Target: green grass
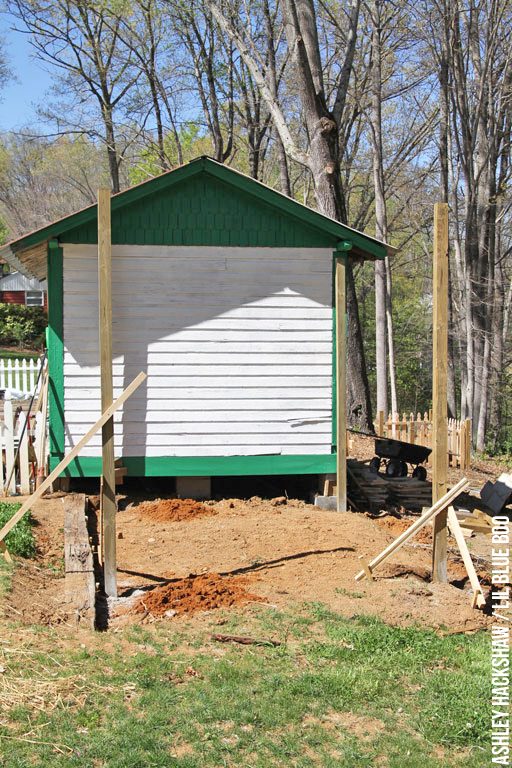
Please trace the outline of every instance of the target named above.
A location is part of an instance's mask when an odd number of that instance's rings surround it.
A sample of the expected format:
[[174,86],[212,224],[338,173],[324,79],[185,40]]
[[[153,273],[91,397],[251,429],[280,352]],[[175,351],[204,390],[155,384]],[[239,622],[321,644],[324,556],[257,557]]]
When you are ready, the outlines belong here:
[[[18,690],[28,693],[0,715],[0,763],[7,768],[87,766],[93,768],[220,768],[267,768],[271,766],[373,768],[441,768],[447,766],[474,768],[488,765],[489,682],[488,665],[489,643],[486,635],[440,637],[429,630],[392,628],[373,618],[345,619],[317,604],[291,614],[255,607],[248,616],[229,612],[221,629],[215,624],[200,630],[171,622],[127,629],[98,639],[92,648],[61,649],[49,629],[33,638],[30,650],[7,655],[0,662],[6,669],[0,681],[18,677]],[[282,639],[279,647],[222,645],[209,640],[211,630]],[[47,701],[46,711],[41,710],[41,694]]]
[[0,359],[10,360],[19,359],[24,359],[37,361],[40,355],[36,352],[33,353],[25,351],[26,350],[21,351],[18,349],[0,349]]
[[[36,546],[35,539],[32,528],[32,517],[28,511],[15,526],[5,539],[5,543],[8,550],[11,555],[16,555],[27,558],[33,557],[36,552]],[[21,506],[19,503],[10,503],[0,502],[0,529],[4,526]]]
[[7,562],[0,553],[0,601],[6,593],[10,591],[13,568],[12,564]]

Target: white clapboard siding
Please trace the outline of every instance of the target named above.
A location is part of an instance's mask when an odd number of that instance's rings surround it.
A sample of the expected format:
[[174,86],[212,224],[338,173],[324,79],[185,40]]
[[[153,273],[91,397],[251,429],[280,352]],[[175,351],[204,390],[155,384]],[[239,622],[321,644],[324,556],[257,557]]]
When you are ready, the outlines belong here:
[[[151,386],[146,390],[158,399],[186,397],[190,396],[201,397],[223,398],[227,396],[231,399],[245,398],[245,390],[259,390],[260,394],[254,391],[251,395],[267,398],[275,398],[282,396],[282,390],[276,387],[272,376],[203,376],[200,383],[196,380],[183,382],[179,379],[166,376],[158,376],[154,375],[151,380]],[[287,376],[287,385],[297,397],[316,397],[319,392],[324,392],[326,387],[330,387],[331,377],[323,376],[308,376],[302,377]],[[85,397],[90,397],[97,384],[97,377],[92,374],[87,376],[72,376],[67,378],[67,389],[70,397],[83,397],[80,393],[85,390],[89,393]],[[129,381],[122,376],[113,376],[114,390],[117,396]]]
[[[238,455],[329,454],[331,450],[332,383],[332,252],[328,249],[281,249],[139,246],[113,246],[113,360],[114,398],[141,369],[148,373],[147,381],[114,417],[115,447],[118,456],[223,456]],[[98,299],[96,246],[64,245],[64,353],[66,448],[74,446],[100,413],[99,346],[97,332]],[[82,455],[100,456],[101,435],[95,436]]]
[[[198,456],[205,457],[228,456],[255,456],[264,455],[269,456],[278,455],[318,455],[323,453],[323,443],[316,443],[310,440],[294,445],[292,450],[285,446],[269,445],[260,441],[257,445],[248,445],[244,442],[210,446],[204,445],[199,446],[187,445],[176,447],[170,446],[166,443],[161,445],[131,444],[130,449],[132,453],[127,455],[153,457],[194,457]],[[99,446],[95,447],[86,446],[80,453],[80,457],[97,457],[101,455],[101,450]]]
[[[166,421],[204,421],[206,412],[209,419],[224,420],[232,419],[238,421],[245,417],[249,420],[261,420],[266,418],[265,414],[272,413],[287,420],[289,410],[298,418],[306,418],[312,413],[327,412],[330,418],[331,404],[328,399],[280,400],[271,402],[267,399],[260,398],[251,401],[252,411],[247,410],[245,399],[233,400],[216,400],[206,405],[204,411],[198,411],[194,398],[176,401],[168,400],[154,400],[149,398],[146,400],[135,400],[130,411],[141,410],[146,414],[146,421],[155,419],[159,412],[165,413]],[[68,421],[77,421],[75,414],[82,416],[86,421],[90,421],[90,413],[97,413],[100,407],[100,398],[94,397],[85,402],[81,400],[68,400],[66,412]],[[113,418],[122,421],[122,413],[116,413]]]
[[[310,361],[308,357],[297,353],[294,359],[296,364],[282,362],[281,358],[273,361],[269,355],[266,359],[270,362],[263,362],[258,365],[252,364],[244,364],[240,361],[236,364],[228,361],[223,363],[196,365],[198,364],[148,363],[145,353],[131,359],[129,366],[113,361],[113,377],[124,377],[125,387],[143,367],[150,379],[157,376],[164,370],[167,376],[173,376],[177,382],[180,378],[180,386],[186,386],[190,381],[200,382],[203,374],[211,375],[215,372],[219,377],[234,376],[262,376],[271,377],[275,383],[278,378],[285,388],[290,377],[299,377],[304,373],[310,375],[316,371],[319,376],[330,375],[331,358],[327,361],[325,355],[321,355],[322,361]],[[90,356],[86,353],[80,356],[88,360],[89,364],[81,368],[78,362],[70,362],[69,353],[64,354],[65,375],[76,376],[80,380],[81,376],[98,375],[98,366],[90,365]]]

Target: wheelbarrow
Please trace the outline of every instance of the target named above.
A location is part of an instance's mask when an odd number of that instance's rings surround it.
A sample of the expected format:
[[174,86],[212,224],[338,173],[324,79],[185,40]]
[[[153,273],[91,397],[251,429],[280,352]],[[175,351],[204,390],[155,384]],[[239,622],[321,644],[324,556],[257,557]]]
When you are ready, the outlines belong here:
[[412,477],[424,481],[427,477],[427,471],[425,467],[421,466],[427,459],[431,452],[430,448],[392,439],[375,439],[375,450],[376,456],[370,460],[370,469],[376,473],[380,470],[384,464],[386,477],[406,477],[408,474],[408,465],[412,466]]

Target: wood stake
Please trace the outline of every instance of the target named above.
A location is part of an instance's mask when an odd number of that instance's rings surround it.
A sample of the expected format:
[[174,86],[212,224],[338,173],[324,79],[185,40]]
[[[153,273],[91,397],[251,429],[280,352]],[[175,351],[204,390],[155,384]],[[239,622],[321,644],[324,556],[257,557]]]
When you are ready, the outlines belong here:
[[[432,498],[435,503],[445,495],[447,487],[447,455],[448,451],[447,412],[447,368],[448,346],[448,205],[444,203],[436,203],[434,209],[433,295],[433,405],[432,414],[433,430],[432,445],[433,449],[432,460],[433,475]],[[432,579],[435,582],[447,582],[447,512],[445,508],[434,520],[433,541]]]
[[7,561],[5,562],[11,563],[13,562],[12,558],[6,546],[4,540],[0,541],[0,552],[2,552],[5,560]]
[[466,569],[474,593],[473,602],[473,608],[475,605],[479,608],[484,607],[486,603],[480,583],[469,552],[462,530],[455,511],[454,507],[450,506],[447,513],[448,523],[452,534],[455,538]]
[[23,516],[44,493],[59,476],[64,470],[78,455],[82,449],[92,438],[106,422],[123,404],[146,379],[147,375],[142,371],[130,384],[114,402],[101,416],[98,420],[70,452],[47,477],[36,490],[23,504],[15,514],[5,525],[0,531],[0,543],[6,536]]
[[[383,562],[393,553],[402,547],[405,543],[428,523],[431,519],[444,510],[469,486],[469,481],[464,477],[449,491],[419,518],[405,531],[401,534],[377,556],[367,564],[372,573],[376,566]],[[355,577],[355,581],[359,581],[365,577],[365,570],[361,570]]]
[[336,381],[337,427],[337,512],[347,512],[347,461],[346,438],[346,348],[346,283],[345,256],[338,256],[336,260],[335,275],[336,327]]
[[[99,296],[99,329],[101,388],[101,406],[103,411],[111,405],[113,397],[112,360],[112,326],[111,255],[111,204],[110,189],[101,187],[98,191],[98,274]],[[114,423],[112,417],[102,426],[102,476],[101,507],[103,514],[103,550],[104,583],[105,593],[109,596],[117,597],[116,568],[116,514],[114,440]]]
[[373,581],[373,575],[370,566],[366,560],[363,556],[359,556],[358,560],[359,559],[364,572],[364,573],[368,579],[368,580]]

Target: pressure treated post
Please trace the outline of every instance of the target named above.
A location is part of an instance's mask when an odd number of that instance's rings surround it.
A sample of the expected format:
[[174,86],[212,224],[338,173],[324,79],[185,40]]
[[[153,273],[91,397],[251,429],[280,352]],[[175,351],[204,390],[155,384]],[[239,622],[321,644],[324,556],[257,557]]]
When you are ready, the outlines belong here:
[[[104,412],[113,402],[112,353],[112,303],[111,280],[111,208],[110,189],[100,188],[98,192],[98,273],[99,295],[99,329],[101,388],[101,408]],[[112,417],[102,426],[102,485],[100,506],[103,517],[103,543],[104,589],[108,597],[117,597],[116,568],[116,511],[115,488],[114,443],[114,422]]]
[[335,254],[335,297],[336,319],[336,400],[337,412],[336,427],[337,449],[337,512],[347,512],[347,465],[346,432],[347,427],[346,418],[346,335],[347,331],[346,322],[346,251],[350,250],[352,243],[341,243]]
[[[448,346],[448,205],[444,203],[436,203],[434,209],[433,291],[433,405],[432,409],[433,443],[433,490],[432,500],[434,504],[447,492],[447,453],[448,449],[447,418],[447,368]],[[433,547],[432,578],[434,582],[447,582],[447,509],[435,516],[433,534]]]

